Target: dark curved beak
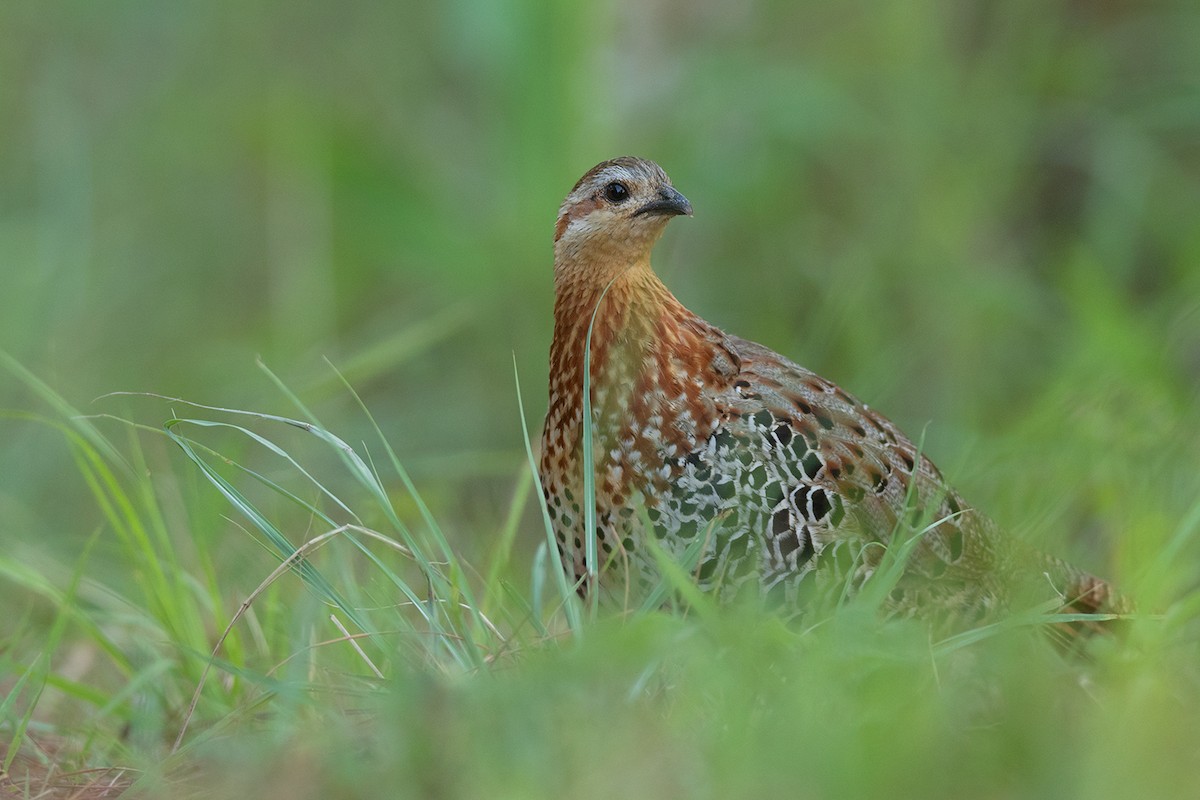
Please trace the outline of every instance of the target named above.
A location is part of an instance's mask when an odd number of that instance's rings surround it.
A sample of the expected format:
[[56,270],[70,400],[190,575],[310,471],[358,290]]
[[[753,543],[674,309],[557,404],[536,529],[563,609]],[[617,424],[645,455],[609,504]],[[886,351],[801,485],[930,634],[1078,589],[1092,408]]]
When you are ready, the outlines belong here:
[[690,202],[680,193],[671,186],[659,188],[657,198],[646,203],[634,212],[634,216],[652,215],[657,216],[671,216],[684,215],[691,216],[693,212]]

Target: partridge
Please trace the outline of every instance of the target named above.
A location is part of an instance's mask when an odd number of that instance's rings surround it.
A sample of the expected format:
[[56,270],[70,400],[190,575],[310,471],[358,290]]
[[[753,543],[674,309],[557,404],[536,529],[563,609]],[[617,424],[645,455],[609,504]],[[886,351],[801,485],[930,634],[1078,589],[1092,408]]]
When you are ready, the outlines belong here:
[[[623,157],[597,164],[576,183],[559,209],[554,236],[554,332],[550,355],[549,402],[542,439],[540,479],[564,567],[584,592],[651,585],[659,578],[655,549],[688,563],[700,588],[723,600],[754,593],[791,612],[802,611],[809,584],[860,587],[877,570],[888,548],[916,536],[887,602],[892,612],[976,620],[1012,606],[1016,597],[1074,612],[1110,611],[1121,604],[1107,583],[1008,536],[949,487],[938,469],[893,423],[839,387],[761,345],[727,334],[684,308],[650,267],[651,250],[672,217],[693,214],[691,205],[657,164],[641,158]],[[594,498],[595,570],[588,563],[585,479],[590,472]],[[585,379],[589,383],[590,429],[583,424]],[[584,463],[586,433],[591,435],[591,463]]]

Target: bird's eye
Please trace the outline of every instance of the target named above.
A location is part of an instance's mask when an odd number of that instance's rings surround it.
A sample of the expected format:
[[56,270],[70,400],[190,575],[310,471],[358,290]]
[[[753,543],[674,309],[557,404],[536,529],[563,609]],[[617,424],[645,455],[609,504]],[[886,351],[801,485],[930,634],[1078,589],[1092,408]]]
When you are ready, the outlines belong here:
[[611,182],[604,187],[604,197],[610,202],[617,204],[624,202],[629,198],[630,194],[628,187],[623,182]]

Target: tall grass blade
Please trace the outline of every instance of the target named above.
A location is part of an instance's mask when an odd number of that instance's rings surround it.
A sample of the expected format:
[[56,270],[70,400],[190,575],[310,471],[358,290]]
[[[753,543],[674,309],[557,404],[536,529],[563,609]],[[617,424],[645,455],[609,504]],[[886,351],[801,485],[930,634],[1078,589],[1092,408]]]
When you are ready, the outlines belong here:
[[595,471],[592,406],[591,401],[591,346],[593,330],[601,304],[616,280],[615,276],[605,287],[598,299],[589,321],[582,358],[582,463],[585,534],[585,556],[586,582],[590,614],[594,618],[596,614],[599,594],[598,569]]
[[[170,438],[201,471],[211,484],[274,545],[283,559],[291,559],[299,550],[246,498],[195,452],[189,441],[171,430],[179,420],[171,420],[164,425],[164,429]],[[363,630],[370,630],[367,622],[334,588],[311,562],[301,559],[293,568],[306,584],[320,597],[339,608]]]
[[[541,483],[535,457],[533,452],[524,409],[515,354],[513,358],[514,377],[523,441],[530,471],[535,487],[535,493],[541,513],[545,535],[545,550],[539,549],[543,563],[547,553],[557,553],[557,544],[545,497],[544,488]],[[561,564],[555,564],[550,569],[555,575],[560,599],[571,631],[578,637],[582,637],[582,621],[575,599],[574,591],[567,581],[565,572]],[[541,609],[535,602],[534,609],[540,613]],[[536,570],[535,558],[535,579],[540,570]]]

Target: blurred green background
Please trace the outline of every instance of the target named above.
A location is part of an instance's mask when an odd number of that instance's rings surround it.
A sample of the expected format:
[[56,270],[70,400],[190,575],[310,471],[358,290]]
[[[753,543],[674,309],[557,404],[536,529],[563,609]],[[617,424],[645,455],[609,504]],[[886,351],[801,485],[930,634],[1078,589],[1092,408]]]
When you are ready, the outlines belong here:
[[[419,775],[439,786],[549,786],[542,796],[611,797],[613,779],[631,796],[769,796],[813,785],[812,796],[885,796],[903,772],[914,796],[963,797],[962,786],[996,786],[995,796],[1193,796],[1200,686],[1196,648],[1200,439],[1200,8],[1194,0],[914,0],[905,3],[453,0],[439,3],[10,0],[0,4],[0,346],[84,414],[111,414],[156,428],[184,405],[111,392],[154,392],[222,406],[299,415],[255,363],[259,356],[342,438],[382,462],[378,441],[324,360],[329,358],[359,390],[468,567],[462,585],[509,570],[482,603],[508,636],[494,681],[470,681],[427,636],[382,637],[367,648],[390,659],[393,691],[379,692],[348,647],[309,648],[332,635],[326,608],[291,575],[276,583],[225,645],[192,728],[226,755],[198,746],[182,755],[237,784],[241,760],[283,796],[370,796]],[[593,163],[624,153],[659,160],[697,212],[672,224],[655,257],[659,272],[686,305],[723,328],[766,344],[843,385],[916,436],[965,496],[1019,535],[1117,581],[1152,612],[1173,609],[1100,666],[1097,683],[1023,639],[986,641],[962,670],[933,655],[922,631],[843,615],[812,637],[768,624],[650,613],[618,629],[590,628],[585,649],[548,645],[525,597],[533,548],[544,535],[528,504],[513,357],[531,430],[541,427],[551,326],[553,221],[562,196]],[[226,502],[170,442],[108,419],[97,422],[134,468],[111,497],[130,500],[139,542],[100,506],[56,424],[63,416],[0,356],[0,694],[0,751],[52,763],[58,736],[87,764],[159,764],[219,632],[277,560],[257,547]],[[331,546],[320,565],[364,608],[410,613],[351,547]],[[217,431],[187,430],[285,483],[296,471]],[[328,451],[287,440],[301,463],[324,480],[339,467]],[[321,521],[290,505],[279,519],[294,544],[320,532]],[[367,729],[338,711],[366,686],[378,712]],[[308,752],[345,791],[291,777]],[[593,754],[613,745],[629,768],[614,776],[595,768]],[[381,469],[405,518],[418,514],[392,473]],[[1007,706],[992,720],[981,683],[1001,687]],[[290,752],[294,720],[307,720],[309,749]]]
[[[351,442],[362,429],[322,357],[346,370],[455,538],[469,549],[500,524],[523,461],[512,361],[514,353],[531,426],[540,426],[551,324],[551,231],[558,203],[577,177],[598,160],[629,152],[658,160],[696,207],[695,219],[676,221],[656,254],[659,271],[685,304],[726,329],[767,344],[844,385],[917,436],[971,499],[1013,528],[1106,573],[1161,541],[1194,498],[1200,361],[1200,10],[1193,1],[1142,3],[1033,0],[873,3],[578,2],[76,2],[5,2],[0,15],[0,345],[86,413],[114,413],[155,425],[170,415],[166,404],[99,396],[118,390],[151,391],[221,405],[289,413],[290,407],[254,366],[258,354]],[[102,520],[55,432],[12,419],[0,426],[0,538],[69,555]],[[0,407],[45,410],[22,384],[1,376]],[[173,455],[155,469],[191,470]]]

